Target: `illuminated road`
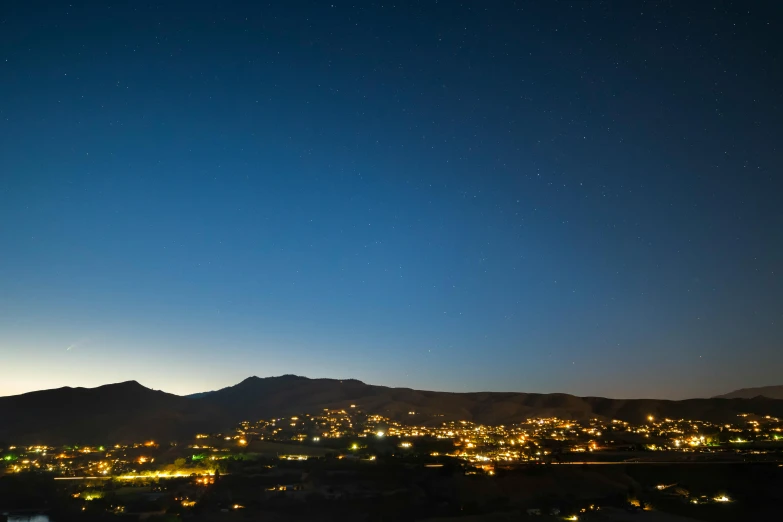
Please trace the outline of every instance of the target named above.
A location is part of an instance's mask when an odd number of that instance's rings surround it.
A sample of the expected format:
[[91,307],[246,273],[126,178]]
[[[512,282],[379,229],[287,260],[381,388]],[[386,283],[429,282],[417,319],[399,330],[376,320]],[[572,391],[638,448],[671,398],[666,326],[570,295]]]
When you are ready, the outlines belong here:
[[[54,480],[109,480],[113,479],[124,480],[163,479],[188,478],[204,478],[215,477],[211,474],[164,474],[136,475],[104,476],[89,476],[67,477],[55,477]],[[223,475],[228,475],[228,473],[224,473]]]

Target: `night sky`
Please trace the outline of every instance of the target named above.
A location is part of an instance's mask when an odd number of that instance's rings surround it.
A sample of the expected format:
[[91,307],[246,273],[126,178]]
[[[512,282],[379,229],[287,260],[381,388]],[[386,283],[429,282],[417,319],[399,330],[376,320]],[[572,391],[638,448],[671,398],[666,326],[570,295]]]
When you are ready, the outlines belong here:
[[44,2],[9,0],[0,13],[0,396],[58,386],[91,386],[130,379],[177,394],[229,386],[251,375],[297,374],[312,377],[356,378],[374,384],[455,391],[567,392],[582,395],[676,398],[713,395],[748,386],[783,384],[783,362],[783,8],[780,2],[455,2],[445,0],[373,2]]

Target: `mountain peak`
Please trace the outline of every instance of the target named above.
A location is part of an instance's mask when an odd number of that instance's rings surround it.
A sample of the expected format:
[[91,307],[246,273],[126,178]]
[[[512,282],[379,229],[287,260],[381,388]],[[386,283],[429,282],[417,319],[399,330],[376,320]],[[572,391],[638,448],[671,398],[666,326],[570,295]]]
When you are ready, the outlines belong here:
[[774,390],[783,391],[783,387],[743,390],[751,395],[749,399],[694,399],[683,401],[643,400],[617,400],[593,397],[582,398],[566,394],[486,393],[450,393],[368,385],[354,379],[315,379],[289,374],[272,377],[248,377],[239,384],[211,392],[182,397],[150,389],[133,380],[92,388],[64,388],[0,398],[0,439],[25,441],[25,443],[56,442],[70,443],[128,441],[147,439],[160,440],[178,440],[196,433],[217,432],[230,429],[242,420],[273,418],[347,408],[353,405],[363,411],[380,414],[398,422],[411,422],[410,412],[415,412],[417,422],[470,421],[494,425],[514,423],[537,417],[557,417],[568,419],[605,418],[641,422],[653,413],[658,417],[687,418],[720,422],[735,419],[738,414],[745,413],[783,417],[783,400],[768,398]]
[[271,376],[265,377],[251,376],[244,379],[235,385],[227,387],[229,388],[233,388],[238,386],[258,384],[263,382],[272,383],[282,383],[313,382],[317,381],[324,382],[332,382],[344,384],[348,383],[355,384],[366,385],[363,381],[351,378],[344,379],[326,378],[313,378],[292,374],[285,374],[277,376]]
[[293,374],[286,374],[278,376],[261,377],[255,376],[251,376],[243,380],[236,385],[237,386],[246,384],[250,384],[262,382],[281,381],[307,381],[312,380],[307,377],[301,376]]
[[155,391],[134,380],[130,380],[99,386],[94,389],[107,390],[124,391],[128,392],[141,391]]
[[[139,381],[133,380],[127,380],[129,381],[124,381],[117,383],[114,384],[114,386],[135,387],[145,387],[138,382]],[[107,385],[112,387],[112,384]]]

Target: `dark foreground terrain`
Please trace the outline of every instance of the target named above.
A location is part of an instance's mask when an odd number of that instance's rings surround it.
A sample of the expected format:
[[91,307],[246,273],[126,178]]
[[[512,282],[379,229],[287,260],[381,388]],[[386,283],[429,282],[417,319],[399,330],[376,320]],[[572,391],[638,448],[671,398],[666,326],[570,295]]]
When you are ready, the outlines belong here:
[[58,480],[39,474],[22,474],[0,477],[0,512],[46,513],[53,522],[72,520],[118,521],[123,520],[184,520],[201,521],[286,520],[343,521],[442,520],[572,520],[616,521],[635,520],[642,522],[698,520],[704,521],[777,520],[783,500],[783,468],[777,463],[735,464],[658,464],[599,466],[520,465],[487,473],[450,458],[433,465],[399,458],[372,461],[320,458],[297,462],[254,457],[230,463],[224,474],[163,479],[84,479]]

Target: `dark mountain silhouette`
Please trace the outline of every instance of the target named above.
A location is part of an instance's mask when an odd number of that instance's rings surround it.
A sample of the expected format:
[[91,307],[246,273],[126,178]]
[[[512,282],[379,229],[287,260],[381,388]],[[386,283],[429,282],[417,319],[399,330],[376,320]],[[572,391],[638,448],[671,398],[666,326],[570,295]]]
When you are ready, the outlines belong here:
[[20,395],[0,398],[0,441],[23,443],[74,444],[137,442],[148,439],[161,440],[178,438],[199,429],[212,426],[214,416],[187,399],[160,391],[150,390],[134,380],[95,388],[63,388],[33,392]]
[[202,396],[198,400],[223,411],[233,418],[252,419],[320,411],[324,408],[347,408],[353,404],[365,411],[381,414],[400,421],[411,421],[410,411],[416,412],[416,423],[438,424],[446,420],[469,420],[482,423],[497,424],[516,422],[532,417],[549,416],[577,419],[600,417],[642,422],[649,416],[676,418],[689,418],[720,421],[734,420],[739,413],[772,414],[773,410],[783,413],[783,402],[762,398],[750,400],[732,399],[692,399],[681,401],[645,399],[628,400],[593,397],[578,397],[566,394],[505,393],[497,392],[455,393],[427,391],[369,385],[357,380],[311,379],[291,375],[267,378],[251,377],[234,386],[215,391]]
[[766,397],[772,399],[776,399],[783,400],[783,385],[776,386],[772,386],[748,388],[739,389],[724,395],[721,395],[715,398],[725,398],[729,399],[734,398],[743,398],[748,399],[756,397]]
[[41,443],[110,443],[150,439],[165,441],[192,437],[196,432],[214,432],[230,429],[239,421],[319,412],[326,408],[349,408],[353,404],[361,410],[384,415],[402,422],[414,422],[418,425],[437,425],[448,420],[466,420],[490,424],[507,424],[533,417],[552,416],[577,420],[595,417],[641,422],[650,414],[660,418],[687,418],[726,422],[732,421],[741,413],[783,416],[783,401],[764,397],[727,399],[721,398],[674,401],[644,399],[626,400],[553,394],[479,392],[475,393],[449,393],[368,385],[358,380],[312,379],[290,375],[266,378],[251,377],[234,386],[185,397],[148,389],[134,381],[93,388],[63,388],[0,398],[0,441],[24,444]]

